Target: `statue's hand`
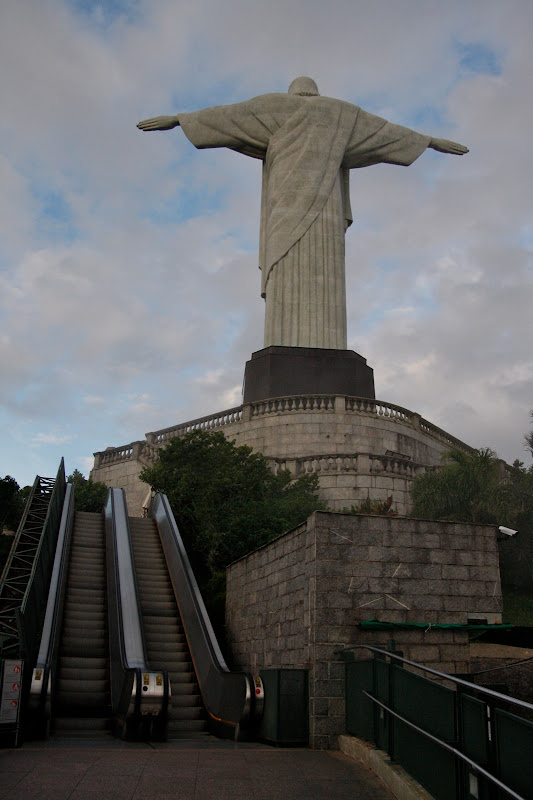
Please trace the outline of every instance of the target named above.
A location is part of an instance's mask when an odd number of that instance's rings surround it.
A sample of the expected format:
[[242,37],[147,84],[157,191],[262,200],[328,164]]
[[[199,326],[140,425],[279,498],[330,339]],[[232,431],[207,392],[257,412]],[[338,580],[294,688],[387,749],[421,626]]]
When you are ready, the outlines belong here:
[[432,138],[430,142],[429,147],[437,151],[457,155],[463,155],[469,152],[468,148],[458,143],[449,140],[436,138]]
[[164,130],[168,130],[180,125],[179,120],[177,116],[159,116],[157,117],[148,119],[138,122],[137,127],[141,130],[145,131]]

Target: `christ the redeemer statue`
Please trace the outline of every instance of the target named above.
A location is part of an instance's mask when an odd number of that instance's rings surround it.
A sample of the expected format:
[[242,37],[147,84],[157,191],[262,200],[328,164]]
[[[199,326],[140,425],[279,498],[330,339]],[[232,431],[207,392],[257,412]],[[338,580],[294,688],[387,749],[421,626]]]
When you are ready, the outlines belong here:
[[302,76],[291,83],[287,94],[277,93],[262,95],[241,103],[214,107],[190,113],[152,118],[137,124],[142,131],[165,130],[181,126],[189,140],[198,148],[226,147],[263,161],[259,264],[262,274],[262,295],[266,300],[264,348],[272,345],[345,350],[347,345],[345,275],[345,231],[352,221],[349,192],[349,170],[381,163],[409,166],[428,148],[461,156],[469,150],[460,144],[422,134],[387,121],[347,102],[319,95],[315,81]]

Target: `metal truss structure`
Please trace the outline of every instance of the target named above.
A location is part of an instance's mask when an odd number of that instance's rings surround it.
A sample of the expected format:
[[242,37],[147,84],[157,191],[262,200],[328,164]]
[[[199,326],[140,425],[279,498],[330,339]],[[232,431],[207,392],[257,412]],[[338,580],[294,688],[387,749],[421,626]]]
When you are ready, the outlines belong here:
[[31,658],[33,646],[41,621],[42,610],[46,597],[66,486],[63,459],[55,479],[37,476],[26,504],[25,510],[0,580],[0,653],[2,658]]

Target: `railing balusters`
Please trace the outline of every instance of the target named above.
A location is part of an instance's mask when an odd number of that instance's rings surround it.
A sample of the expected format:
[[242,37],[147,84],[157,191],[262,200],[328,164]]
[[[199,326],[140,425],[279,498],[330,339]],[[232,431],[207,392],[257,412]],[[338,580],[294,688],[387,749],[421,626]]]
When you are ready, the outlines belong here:
[[[158,449],[168,443],[171,439],[196,430],[215,430],[243,421],[243,405],[214,414],[151,433],[147,434],[150,440],[150,447],[143,447],[144,443],[137,442],[97,453],[99,468],[135,459],[139,450],[148,458],[155,458]],[[406,409],[383,401],[354,397],[344,397],[344,411],[357,415],[386,418],[396,423],[410,426],[442,442],[448,447],[457,447],[470,453],[472,448],[416,414]],[[249,414],[250,419],[272,414],[318,413],[323,414],[335,413],[335,395],[302,395],[277,398],[251,403]],[[414,465],[410,465],[394,457],[382,457],[382,463],[374,465],[372,471],[387,471],[414,475],[419,469]]]

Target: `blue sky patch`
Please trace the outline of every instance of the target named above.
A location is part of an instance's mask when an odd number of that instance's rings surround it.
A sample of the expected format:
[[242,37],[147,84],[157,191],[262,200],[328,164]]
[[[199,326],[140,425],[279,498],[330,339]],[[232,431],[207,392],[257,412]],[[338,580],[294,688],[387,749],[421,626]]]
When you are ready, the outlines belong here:
[[487,44],[479,42],[472,42],[466,43],[456,42],[455,47],[460,56],[459,65],[464,74],[478,74],[499,75],[502,73],[501,56]]
[[117,19],[121,18],[126,20],[130,23],[136,22],[140,15],[138,0],[68,0],[69,4],[77,13],[82,14],[97,28],[106,29],[110,27]]
[[416,130],[424,132],[438,130],[442,128],[447,123],[443,116],[440,108],[436,106],[425,105],[414,109],[411,115],[411,125]]
[[[193,81],[193,88],[190,88],[186,85],[181,85],[173,92],[172,97],[173,109],[167,113],[190,112],[217,105],[224,105],[243,101],[249,99],[247,96],[241,96],[237,81],[231,75],[224,79],[215,80],[207,87],[194,86],[197,81]],[[196,49],[196,59],[201,59]]]
[[39,181],[32,184],[32,192],[39,205],[39,214],[36,218],[36,229],[38,238],[46,242],[59,240],[72,242],[79,237],[79,232],[75,225],[71,207],[61,192]]
[[69,204],[61,192],[41,183],[33,183],[32,192],[39,204],[40,212],[36,220],[38,237],[46,241],[55,240],[59,238],[64,241],[71,242],[78,238],[79,233],[74,223],[74,218]]

